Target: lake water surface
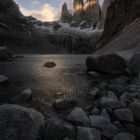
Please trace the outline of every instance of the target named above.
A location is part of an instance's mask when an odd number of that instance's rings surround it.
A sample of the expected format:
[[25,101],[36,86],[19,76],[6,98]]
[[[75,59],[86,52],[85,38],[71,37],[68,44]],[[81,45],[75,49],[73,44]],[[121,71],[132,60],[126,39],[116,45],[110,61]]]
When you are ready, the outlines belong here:
[[[6,92],[5,95],[11,95],[11,98],[12,97],[19,93],[23,90],[27,88],[28,88],[32,89],[33,95],[33,100],[32,102],[33,106],[37,106],[38,108],[41,104],[41,109],[46,108],[44,107],[49,106],[51,107],[54,100],[58,98],[74,98],[79,101],[77,102],[83,104],[82,98],[83,98],[90,85],[92,80],[89,76],[84,73],[86,73],[86,69],[85,62],[87,55],[24,55],[24,57],[22,58],[15,58],[14,60],[6,62],[1,62],[0,65],[0,74],[5,75],[9,78],[10,84],[10,85],[4,88],[5,92]],[[56,66],[52,68],[47,68],[43,66],[47,62],[55,62]],[[60,92],[64,94],[59,97],[56,97],[56,93],[57,93]]]

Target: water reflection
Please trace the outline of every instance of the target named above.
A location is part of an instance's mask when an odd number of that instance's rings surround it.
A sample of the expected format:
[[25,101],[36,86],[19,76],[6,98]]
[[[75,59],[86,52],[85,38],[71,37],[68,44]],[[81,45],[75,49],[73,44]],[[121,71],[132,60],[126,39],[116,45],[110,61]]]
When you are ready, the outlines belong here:
[[[10,90],[14,92],[20,91],[21,90],[25,88],[31,88],[33,92],[33,103],[32,101],[33,106],[36,104],[40,104],[42,108],[46,108],[42,106],[51,105],[54,100],[56,98],[55,94],[59,92],[65,93],[59,98],[75,98],[80,101],[81,96],[85,93],[87,87],[90,85],[91,79],[85,75],[77,74],[80,72],[84,72],[85,70],[85,60],[87,56],[85,55],[46,55],[36,56],[26,55],[24,58],[20,59],[16,59],[12,62],[2,63],[4,64],[0,63],[0,68],[1,66],[0,73],[1,73],[8,76],[10,79],[11,85],[12,85]],[[43,66],[46,62],[55,62],[56,66],[52,68],[47,68]]]

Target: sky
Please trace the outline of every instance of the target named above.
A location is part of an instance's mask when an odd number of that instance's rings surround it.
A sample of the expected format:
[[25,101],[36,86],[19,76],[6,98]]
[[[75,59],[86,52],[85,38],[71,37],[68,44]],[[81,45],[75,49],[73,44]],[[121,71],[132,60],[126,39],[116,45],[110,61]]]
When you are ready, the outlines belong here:
[[[64,2],[66,2],[68,6],[69,9],[72,9],[72,1],[74,0],[15,0],[16,2],[20,7],[21,12],[26,16],[30,16],[31,15],[35,17],[40,20],[45,21],[53,21],[59,19],[61,11],[61,7]],[[103,0],[99,0],[100,2],[101,5],[103,1]]]

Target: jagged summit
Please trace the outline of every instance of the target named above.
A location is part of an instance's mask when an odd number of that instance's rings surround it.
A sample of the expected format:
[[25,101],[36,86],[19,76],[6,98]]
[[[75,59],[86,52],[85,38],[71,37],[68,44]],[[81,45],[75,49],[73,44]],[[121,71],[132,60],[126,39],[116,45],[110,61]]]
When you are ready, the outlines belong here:
[[84,4],[83,0],[74,0],[73,3],[73,11],[74,13],[83,11],[84,9]]
[[5,1],[1,0],[0,1],[0,13],[3,14],[7,15],[8,16],[12,16],[17,17],[22,16],[22,14],[19,9],[19,6],[12,0],[3,0]]
[[67,4],[65,2],[62,6],[61,19],[62,22],[69,22],[71,20],[72,16],[69,11],[67,7]]
[[[84,3],[84,0],[74,0],[73,3],[73,14],[71,19],[73,19],[70,21],[74,22],[74,27],[75,25],[77,26],[83,22],[84,20],[86,24],[87,25],[83,25],[87,27],[95,26],[94,27],[97,25],[101,18],[101,9],[99,4],[99,0],[86,0]],[[69,16],[68,12],[69,14],[66,3],[64,3],[62,7],[61,22],[62,21],[63,21],[62,19],[67,19],[65,18],[63,17],[69,17],[68,14]],[[69,21],[71,20],[67,20],[65,21]],[[65,16],[66,15],[68,16]]]
[[84,10],[85,8],[85,14],[86,20],[91,21],[95,24],[96,24],[100,21],[101,15],[101,9],[99,4],[99,0],[86,0],[85,4],[84,8],[85,6]]

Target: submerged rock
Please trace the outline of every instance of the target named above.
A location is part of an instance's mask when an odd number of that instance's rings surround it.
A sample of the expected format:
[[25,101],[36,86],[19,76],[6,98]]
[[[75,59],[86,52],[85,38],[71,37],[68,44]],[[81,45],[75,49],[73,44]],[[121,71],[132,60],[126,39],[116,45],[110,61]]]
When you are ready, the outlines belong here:
[[43,127],[44,123],[44,116],[38,112],[32,109],[28,109],[24,107],[23,107],[16,105],[6,104],[0,106],[0,139],[3,140],[35,140],[38,138],[40,129]]
[[28,101],[32,99],[32,93],[31,89],[26,89],[24,90],[20,93],[20,94],[15,97],[14,97],[12,101],[15,102],[19,102],[22,101],[20,102],[24,101]]
[[56,66],[55,62],[48,62],[43,65],[48,68],[52,68]]
[[117,54],[114,53],[114,54],[103,55],[99,56],[91,56],[87,58],[86,63],[87,67],[89,71],[95,71],[108,74],[117,75],[126,74],[127,68],[127,62],[122,57]]
[[68,109],[76,106],[77,103],[76,100],[70,100],[66,99],[68,100],[64,99],[58,99],[54,101],[53,106],[55,109]]

